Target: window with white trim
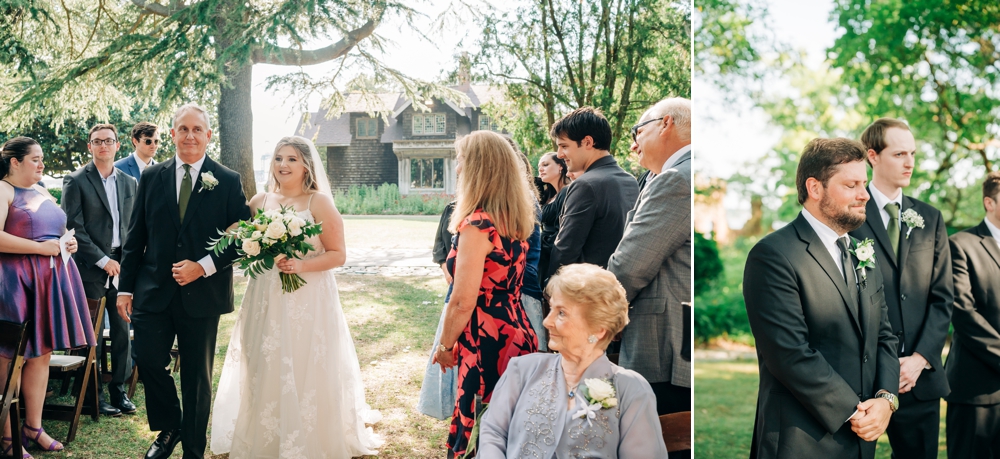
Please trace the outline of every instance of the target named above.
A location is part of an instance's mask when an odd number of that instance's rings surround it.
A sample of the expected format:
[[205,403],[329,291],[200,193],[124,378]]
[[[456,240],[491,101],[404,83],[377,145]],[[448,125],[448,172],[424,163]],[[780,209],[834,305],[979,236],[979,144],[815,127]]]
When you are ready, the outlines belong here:
[[444,158],[410,158],[410,189],[444,189],[445,172],[444,169],[445,162]]
[[356,121],[356,138],[376,138],[378,135],[378,126],[377,119],[373,118],[358,118]]
[[413,114],[413,135],[444,135],[446,132],[446,115],[442,113],[432,113],[428,114]]
[[496,132],[501,132],[496,122],[496,120],[484,115],[480,115],[479,120],[479,130],[490,130]]

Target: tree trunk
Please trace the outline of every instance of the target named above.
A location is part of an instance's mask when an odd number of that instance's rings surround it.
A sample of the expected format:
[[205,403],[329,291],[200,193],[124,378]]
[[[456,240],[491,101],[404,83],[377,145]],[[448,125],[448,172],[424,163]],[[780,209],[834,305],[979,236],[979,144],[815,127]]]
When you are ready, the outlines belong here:
[[226,81],[222,83],[218,108],[218,133],[220,144],[220,163],[240,174],[245,196],[249,199],[257,193],[255,176],[253,168],[253,119],[251,102],[252,82],[252,63],[246,62],[245,64],[229,63],[225,72]]

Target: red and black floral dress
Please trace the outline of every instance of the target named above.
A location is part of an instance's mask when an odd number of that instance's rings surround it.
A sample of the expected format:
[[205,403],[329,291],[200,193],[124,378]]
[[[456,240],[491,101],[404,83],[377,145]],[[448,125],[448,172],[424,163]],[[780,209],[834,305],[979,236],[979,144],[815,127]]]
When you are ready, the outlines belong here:
[[[448,447],[458,455],[465,452],[475,420],[475,395],[481,395],[484,403],[488,403],[497,382],[506,369],[511,358],[537,352],[537,338],[530,325],[520,300],[529,243],[501,237],[495,228],[490,216],[480,209],[465,219],[458,227],[458,232],[470,224],[486,234],[495,247],[486,257],[476,308],[456,344],[458,354],[457,399],[448,439]],[[459,234],[446,261],[448,272],[454,276]]]

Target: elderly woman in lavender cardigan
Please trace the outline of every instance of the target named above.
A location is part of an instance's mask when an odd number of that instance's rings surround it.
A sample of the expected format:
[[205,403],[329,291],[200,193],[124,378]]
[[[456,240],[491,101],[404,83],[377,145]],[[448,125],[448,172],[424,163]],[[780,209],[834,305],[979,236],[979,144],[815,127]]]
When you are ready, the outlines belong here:
[[549,347],[560,354],[532,354],[513,358],[496,386],[481,422],[478,457],[484,459],[511,457],[567,458],[574,457],[601,458],[666,458],[667,454],[656,410],[656,400],[649,384],[637,373],[612,364],[603,353],[611,340],[628,322],[628,307],[624,290],[611,272],[589,264],[575,264],[562,267],[551,279],[545,291],[551,310],[543,323],[549,334]]

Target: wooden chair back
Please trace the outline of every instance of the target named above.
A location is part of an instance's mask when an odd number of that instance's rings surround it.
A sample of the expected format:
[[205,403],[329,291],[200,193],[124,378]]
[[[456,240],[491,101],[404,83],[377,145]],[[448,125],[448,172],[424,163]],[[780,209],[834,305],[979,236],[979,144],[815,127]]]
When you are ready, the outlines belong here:
[[674,413],[659,416],[662,433],[668,452],[691,450],[692,448],[691,428],[692,424],[692,414],[689,410],[684,412]]
[[[83,409],[83,405],[89,389],[93,402],[90,412],[92,418],[95,422],[99,421],[97,364],[96,345],[64,355],[53,355],[49,362],[50,379],[68,374],[73,376],[74,381],[72,395],[75,401],[73,405],[46,403],[43,408],[43,419],[59,420],[71,422],[66,438],[62,443],[67,444],[74,440],[79,426],[79,419]],[[103,323],[103,316],[105,309],[105,298],[98,300],[87,299],[96,338],[100,337]]]
[[22,450],[22,441],[20,429],[15,426],[20,426],[19,398],[19,386],[21,370],[23,366],[30,321],[23,323],[17,323],[5,321],[0,321],[0,348],[14,350],[13,359],[9,362],[5,380],[0,393],[0,426],[4,425],[10,415],[11,425],[16,427],[11,429],[13,451],[19,455]]

